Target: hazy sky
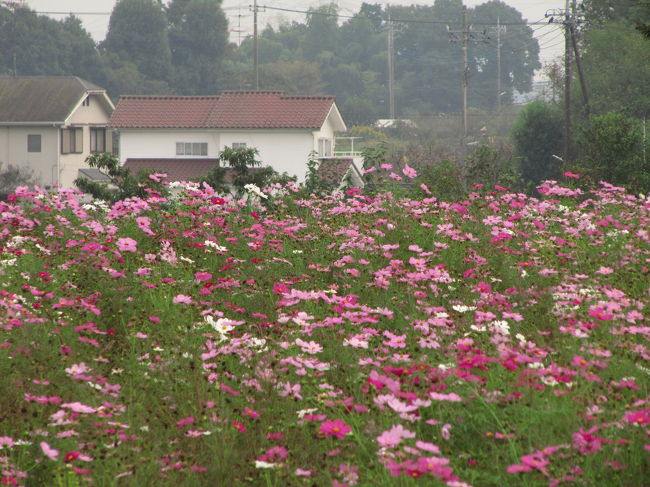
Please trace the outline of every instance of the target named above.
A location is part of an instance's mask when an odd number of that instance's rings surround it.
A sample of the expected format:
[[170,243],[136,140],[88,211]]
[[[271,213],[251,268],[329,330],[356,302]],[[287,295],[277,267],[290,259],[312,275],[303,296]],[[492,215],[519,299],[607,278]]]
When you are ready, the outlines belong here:
[[[40,11],[75,12],[103,12],[105,15],[78,15],[95,40],[102,40],[105,36],[111,11],[116,0],[25,0],[31,9]],[[252,32],[252,14],[249,9],[253,0],[223,0],[223,7],[230,19],[231,39],[235,42]],[[559,26],[555,24],[547,26],[533,26],[541,48],[541,60],[543,64],[561,56],[564,48],[563,36]],[[521,12],[523,17],[531,22],[543,20],[547,9],[564,8],[565,0],[502,0],[507,4]],[[332,0],[258,0],[258,4],[290,9],[305,10],[311,7],[329,4]],[[282,20],[303,20],[304,14],[292,14],[270,10],[259,13],[259,20],[262,25],[269,23],[276,24]],[[346,15],[355,14],[364,0],[337,0],[341,14]],[[433,0],[390,0],[365,0],[369,3],[375,3],[399,5],[422,4],[433,4]],[[465,5],[472,7],[485,3],[486,0],[465,0]],[[62,15],[52,16],[61,19]]]

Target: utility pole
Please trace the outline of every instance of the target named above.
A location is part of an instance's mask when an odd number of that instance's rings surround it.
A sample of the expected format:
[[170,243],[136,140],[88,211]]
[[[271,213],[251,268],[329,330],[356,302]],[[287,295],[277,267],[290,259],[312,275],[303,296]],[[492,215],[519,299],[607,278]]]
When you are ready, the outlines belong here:
[[452,37],[452,43],[458,40],[457,34],[461,34],[462,52],[462,107],[461,150],[461,160],[465,161],[467,149],[468,123],[468,100],[469,74],[469,61],[468,50],[470,42],[487,42],[487,38],[483,37],[478,39],[473,39],[471,26],[468,23],[468,14],[467,7],[463,4],[462,17],[462,31],[452,31],[447,27],[448,32]]
[[394,120],[395,118],[395,108],[394,85],[395,80],[394,77],[394,27],[391,20],[390,5],[387,5],[388,17],[388,86],[389,108],[389,119]]
[[259,60],[258,37],[258,9],[257,0],[254,0],[253,7],[254,26],[253,37],[253,49],[254,71],[254,86],[255,90],[259,90]]
[[504,26],[502,27],[500,23],[500,17],[497,18],[497,92],[496,90],[497,102],[496,104],[498,113],[501,109],[502,90],[501,86],[502,80],[502,68],[501,61],[502,45],[501,36],[502,30],[505,31],[506,27]]
[[470,33],[468,24],[467,11],[467,7],[463,4],[463,11],[462,15],[463,27],[462,49],[463,57],[462,95],[463,101],[462,128],[462,151],[461,151],[463,162],[466,154],[466,142],[468,130],[468,124],[467,120],[468,116],[468,96],[469,74],[468,53],[469,37]]
[[[546,17],[551,17],[549,23],[557,22],[564,24],[565,36],[565,57],[564,62],[565,66],[564,109],[564,138],[563,159],[565,163],[571,162],[572,156],[571,138],[572,132],[571,95],[572,73],[573,55],[575,51],[577,65],[579,74],[585,109],[585,113],[588,117],[589,111],[588,96],[586,88],[586,84],[582,70],[577,43],[575,37],[575,24],[577,23],[576,8],[576,0],[566,0],[565,10],[551,10],[546,12]],[[556,17],[564,19],[556,21]]]
[[564,140],[563,155],[564,163],[567,164],[571,162],[571,138],[572,134],[571,105],[572,58],[571,43],[571,32],[572,14],[570,8],[570,0],[566,0],[565,11],[565,74],[565,95],[564,120],[565,124],[564,131]]
[[589,121],[590,112],[589,99],[581,60],[576,37],[575,23],[577,22],[576,17],[576,0],[573,0],[572,5],[572,17],[573,21],[570,25],[570,33],[577,69],[578,71],[584,107],[584,113]]

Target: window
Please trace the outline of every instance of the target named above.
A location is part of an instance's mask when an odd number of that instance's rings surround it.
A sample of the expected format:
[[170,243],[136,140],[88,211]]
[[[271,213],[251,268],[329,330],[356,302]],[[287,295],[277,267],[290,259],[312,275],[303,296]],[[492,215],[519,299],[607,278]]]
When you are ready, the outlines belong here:
[[106,152],[106,130],[103,128],[90,128],[90,151],[93,153],[101,153]]
[[208,156],[208,144],[204,142],[176,142],[176,155],[195,156]]
[[332,143],[331,139],[328,139],[322,138],[318,140],[318,152],[320,157],[331,157],[332,155]]
[[27,148],[28,152],[41,152],[41,135],[39,134],[29,134],[27,137]]
[[247,143],[243,142],[235,142],[233,143],[232,144],[232,149],[237,150],[242,149],[246,149],[247,147]]
[[119,132],[113,130],[112,135],[112,153],[117,156],[119,156],[119,144],[120,136]]
[[83,153],[83,128],[79,127],[73,127],[68,129],[63,129],[61,132],[61,154],[78,153]]

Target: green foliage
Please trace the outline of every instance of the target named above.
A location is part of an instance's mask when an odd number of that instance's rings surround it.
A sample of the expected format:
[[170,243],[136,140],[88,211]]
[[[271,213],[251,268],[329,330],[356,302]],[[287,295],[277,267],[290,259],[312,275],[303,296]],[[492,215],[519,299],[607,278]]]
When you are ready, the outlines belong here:
[[555,179],[559,176],[560,168],[558,161],[552,156],[561,153],[563,134],[563,128],[562,114],[556,106],[539,101],[535,101],[527,106],[521,113],[513,128],[512,134],[516,155],[519,159],[519,164],[523,178],[535,185],[544,179]]
[[88,33],[82,28],[79,19],[71,17],[63,21],[57,21],[45,16],[39,16],[33,11],[23,7],[6,8],[0,5],[0,74],[23,75],[74,75],[95,80],[100,74],[100,63],[94,42]]
[[608,23],[599,28],[588,29],[585,34],[583,63],[593,112],[599,114],[614,110],[624,110],[635,116],[641,117],[650,113],[650,90],[648,90],[648,81],[650,77],[650,50],[646,39],[632,27],[621,23]]
[[369,169],[373,167],[378,168],[381,164],[385,163],[388,153],[388,144],[386,140],[382,139],[378,143],[366,147],[362,149],[363,165],[363,169]]
[[221,7],[221,0],[175,0],[170,3],[168,8],[169,28],[169,41],[173,66],[172,83],[176,90],[189,95],[210,94],[216,93],[220,69],[228,48],[228,23],[224,12]]
[[586,176],[595,182],[606,181],[613,184],[625,186],[633,192],[645,192],[650,191],[650,163],[647,159],[642,130],[642,121],[625,115],[619,112],[611,112],[606,114],[591,117],[590,124],[586,124],[579,135],[578,140],[581,156],[577,162],[579,171],[584,171]]
[[459,165],[449,160],[444,160],[420,169],[420,174],[418,178],[418,183],[424,183],[437,198],[444,201],[457,201],[463,198],[467,193],[464,182],[463,172]]
[[109,178],[110,182],[99,182],[84,178],[78,178],[73,182],[80,190],[91,195],[95,199],[104,200],[110,203],[132,197],[146,198],[150,192],[155,191],[162,195],[166,192],[163,185],[152,180],[148,177],[151,172],[139,171],[137,175],[132,175],[129,169],[122,166],[115,155],[108,153],[96,153],[86,157],[86,162],[90,167],[98,169]]
[[4,163],[0,162],[0,199],[2,199],[12,192],[13,192],[16,187],[21,186],[33,186],[35,183],[35,177],[32,171],[26,168],[13,165],[7,165],[5,168]]
[[113,10],[109,24],[109,29],[102,47],[109,53],[113,53],[126,60],[135,64],[141,73],[151,79],[168,81],[171,67],[171,54],[168,37],[168,26],[166,16],[161,3],[157,0],[119,0]]
[[501,167],[500,152],[485,144],[482,144],[477,148],[468,156],[466,165],[467,179],[470,184],[478,183],[492,185],[498,183]]
[[261,166],[261,162],[256,159],[260,152],[255,148],[250,148],[234,149],[227,146],[220,152],[220,160],[228,163],[229,167],[233,168],[236,173],[241,176],[244,176],[248,174],[248,169],[251,168]]
[[317,151],[312,151],[307,162],[307,170],[304,187],[304,192],[306,195],[327,193],[334,189],[334,185],[328,183],[318,176],[318,168],[320,163],[318,157]]

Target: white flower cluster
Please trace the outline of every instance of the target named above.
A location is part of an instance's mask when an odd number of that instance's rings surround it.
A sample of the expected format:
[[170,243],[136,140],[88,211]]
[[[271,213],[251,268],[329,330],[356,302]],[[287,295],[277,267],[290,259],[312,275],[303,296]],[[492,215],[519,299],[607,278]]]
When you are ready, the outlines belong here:
[[207,239],[204,243],[206,246],[211,247],[218,251],[222,252],[226,252],[228,249],[225,247],[221,246],[218,244],[212,241],[208,240]]
[[269,198],[267,197],[269,196],[262,192],[260,188],[253,184],[246,184],[244,187],[249,194],[253,194],[261,198],[265,199]]

